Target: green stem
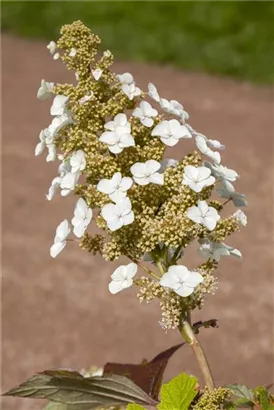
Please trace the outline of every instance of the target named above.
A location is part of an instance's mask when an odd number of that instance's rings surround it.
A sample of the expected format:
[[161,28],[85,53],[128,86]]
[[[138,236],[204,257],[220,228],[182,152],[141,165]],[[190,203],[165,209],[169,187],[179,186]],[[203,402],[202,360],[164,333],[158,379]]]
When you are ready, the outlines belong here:
[[162,276],[165,272],[164,267],[163,268],[162,264],[160,260],[156,260],[156,264]]
[[211,371],[206,357],[202,347],[194,332],[190,323],[190,313],[188,313],[187,317],[183,318],[180,326],[179,330],[182,336],[187,342],[191,347],[195,355],[204,378],[206,384],[209,390],[211,391],[215,388],[213,379]]

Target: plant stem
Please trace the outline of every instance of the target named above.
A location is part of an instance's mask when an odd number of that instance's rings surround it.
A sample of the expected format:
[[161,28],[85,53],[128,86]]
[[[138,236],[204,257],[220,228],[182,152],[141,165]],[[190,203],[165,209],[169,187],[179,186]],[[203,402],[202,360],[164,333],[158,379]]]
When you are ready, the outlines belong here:
[[156,264],[162,276],[165,272],[165,270],[163,266],[162,265],[161,261],[159,260],[157,261],[156,259]]
[[188,313],[187,318],[183,318],[179,330],[183,337],[191,347],[195,355],[208,388],[211,392],[214,388],[214,383],[210,368],[206,357],[202,347],[194,332],[190,323],[190,315]]

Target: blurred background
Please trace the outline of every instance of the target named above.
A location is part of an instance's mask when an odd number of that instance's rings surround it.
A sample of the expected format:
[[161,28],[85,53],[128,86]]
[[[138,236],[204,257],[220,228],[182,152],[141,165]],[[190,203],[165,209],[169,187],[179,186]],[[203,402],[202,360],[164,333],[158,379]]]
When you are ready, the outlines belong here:
[[[5,391],[38,371],[48,368],[66,367],[78,370],[110,361],[139,363],[145,356],[149,360],[160,351],[181,341],[177,331],[166,334],[159,328],[160,312],[157,304],[140,305],[131,289],[114,296],[109,294],[107,287],[110,275],[117,265],[85,253],[72,244],[53,261],[48,254],[58,223],[73,214],[75,197],[55,198],[50,204],[45,198],[50,182],[57,175],[56,163],[46,164],[43,158],[34,158],[34,150],[40,130],[50,123],[49,102],[36,101],[36,94],[42,78],[56,82],[69,82],[71,77],[59,60],[54,62],[45,47],[50,40],[57,40],[60,27],[79,18],[101,37],[103,49],[110,49],[116,57],[115,73],[131,72],[142,89],[146,90],[147,82],[154,82],[163,98],[179,100],[190,114],[190,124],[210,138],[219,140],[228,146],[222,157],[224,164],[238,171],[241,176],[235,187],[248,196],[248,226],[232,237],[228,243],[243,251],[243,260],[223,259],[218,270],[220,282],[216,296],[209,298],[203,311],[196,313],[196,320],[219,319],[221,328],[201,331],[200,337],[208,355],[217,384],[237,382],[253,386],[273,382],[273,100],[273,2],[232,2],[129,2],[33,1],[3,2],[2,6],[2,176],[3,268],[2,295],[2,386]],[[166,373],[167,379],[182,371],[200,375],[189,347],[183,347],[171,360]],[[10,398],[3,401],[4,408],[11,410],[40,409],[41,402]],[[170,151],[169,157],[179,158],[186,154],[183,144]]]
[[7,2],[3,1],[2,6],[2,29],[18,35],[35,39],[40,38],[49,40],[58,36],[60,26],[79,19],[89,26],[103,39],[105,47],[111,50],[118,58],[172,65],[185,69],[227,75],[259,83],[273,83],[273,3],[265,1],[248,1],[206,2],[140,1],[101,1],[94,2],[68,1],[33,1]]

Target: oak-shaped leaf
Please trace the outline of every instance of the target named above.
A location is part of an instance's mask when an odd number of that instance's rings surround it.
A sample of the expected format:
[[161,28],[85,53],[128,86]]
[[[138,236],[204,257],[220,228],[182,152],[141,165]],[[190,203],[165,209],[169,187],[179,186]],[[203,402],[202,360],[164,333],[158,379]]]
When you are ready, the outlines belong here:
[[224,386],[229,389],[236,397],[246,399],[254,403],[254,395],[252,390],[248,388],[244,385],[236,384],[231,384]]
[[157,401],[163,379],[163,375],[169,360],[171,357],[184,343],[180,344],[172,347],[162,352],[149,362],[145,360],[140,364],[131,364],[111,363],[107,363],[104,367],[104,375],[109,374],[117,374],[122,375],[128,378],[138,385],[143,390],[151,397]]
[[67,405],[67,410],[89,410],[104,406],[125,405],[129,403],[134,403],[148,405],[155,405],[157,402],[151,398],[148,394],[126,377],[118,375],[110,375],[85,378],[78,372],[63,370],[48,370],[35,375],[19,386],[12,389],[3,395],[10,396],[15,396],[31,398],[38,398],[47,399],[54,402],[63,403]]
[[161,400],[157,407],[158,410],[188,410],[191,403],[198,393],[197,387],[197,379],[193,376],[191,376],[185,373],[181,373],[181,374],[174,378],[170,380],[167,384],[163,384],[161,389],[160,396]]

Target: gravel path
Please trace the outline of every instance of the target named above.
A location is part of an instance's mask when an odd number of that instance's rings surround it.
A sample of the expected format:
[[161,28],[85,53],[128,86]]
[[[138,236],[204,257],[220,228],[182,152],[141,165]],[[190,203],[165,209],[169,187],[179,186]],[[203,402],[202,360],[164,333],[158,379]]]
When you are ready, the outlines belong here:
[[[51,81],[70,81],[61,64],[50,60],[44,43],[23,40],[4,35],[2,39],[3,100],[3,166],[2,170],[3,242],[2,338],[2,382],[4,390],[12,387],[37,371],[55,367],[80,369],[93,364],[101,365],[108,361],[139,362],[144,357],[151,358],[161,350],[180,342],[179,334],[175,331],[165,334],[158,325],[159,311],[157,304],[149,306],[139,304],[130,289],[114,297],[108,293],[107,286],[114,265],[80,251],[76,246],[69,246],[55,261],[49,257],[49,249],[57,226],[62,219],[71,216],[75,201],[73,197],[57,198],[50,204],[44,196],[56,171],[56,164],[46,164],[43,158],[35,158],[33,154],[40,130],[49,124],[46,104],[36,101],[36,92],[42,77]],[[228,146],[223,161],[242,175],[237,189],[246,193],[249,199],[248,226],[232,238],[230,243],[241,250],[244,256],[243,261],[228,258],[222,261],[219,269],[220,285],[216,296],[209,299],[203,312],[196,315],[197,319],[208,319],[218,317],[221,328],[202,331],[200,336],[211,363],[217,384],[232,382],[244,382],[250,386],[273,382],[273,201],[273,131],[272,112],[273,102],[271,89],[198,74],[186,73],[171,68],[131,63],[117,63],[116,72],[131,71],[142,88],[150,81],[154,82],[163,96],[180,100],[191,114],[191,124],[213,139],[219,139]],[[199,376],[199,371],[188,346],[174,355],[166,373],[167,379],[183,370]],[[42,402],[8,398],[2,402],[6,410],[40,409]],[[183,144],[172,150],[176,157],[184,155]],[[188,259],[194,263],[194,255]]]

